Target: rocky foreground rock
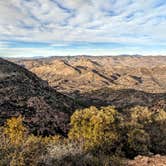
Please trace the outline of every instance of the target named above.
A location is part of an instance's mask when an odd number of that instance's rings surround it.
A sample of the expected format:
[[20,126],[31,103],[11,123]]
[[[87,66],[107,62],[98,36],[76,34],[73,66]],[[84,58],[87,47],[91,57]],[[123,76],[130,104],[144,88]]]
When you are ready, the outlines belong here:
[[166,156],[155,155],[150,157],[144,156],[139,156],[135,157],[135,159],[130,161],[129,160],[127,166],[166,166]]

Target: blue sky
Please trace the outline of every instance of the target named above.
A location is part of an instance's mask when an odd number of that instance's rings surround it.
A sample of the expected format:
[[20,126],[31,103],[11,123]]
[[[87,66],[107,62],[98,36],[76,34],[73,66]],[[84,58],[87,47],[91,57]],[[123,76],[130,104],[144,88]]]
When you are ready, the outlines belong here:
[[89,55],[108,55],[131,54],[154,55],[166,55],[166,0],[2,0],[0,2],[0,57],[20,57],[43,56],[68,55],[80,55],[84,54]]

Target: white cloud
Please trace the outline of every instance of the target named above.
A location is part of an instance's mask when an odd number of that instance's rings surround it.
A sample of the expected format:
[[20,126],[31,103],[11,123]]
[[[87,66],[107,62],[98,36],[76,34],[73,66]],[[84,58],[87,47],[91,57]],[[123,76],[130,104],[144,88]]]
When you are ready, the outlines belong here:
[[50,44],[51,47],[63,47],[70,46],[70,43],[64,42],[66,43],[56,43],[58,42]]
[[125,0],[104,0],[106,1],[98,0],[28,0],[4,0],[0,2],[0,40],[15,40],[49,42],[56,43],[56,41],[69,41],[74,42],[78,41],[93,42],[112,42],[132,44],[150,45],[159,44],[166,45],[166,2],[163,0],[141,0],[137,1]]

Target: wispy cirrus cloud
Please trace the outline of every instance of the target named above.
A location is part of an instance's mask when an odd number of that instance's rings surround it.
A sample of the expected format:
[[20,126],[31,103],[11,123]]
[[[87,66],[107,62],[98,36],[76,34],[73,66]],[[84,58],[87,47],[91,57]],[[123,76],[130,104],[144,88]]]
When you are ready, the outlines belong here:
[[[75,50],[75,52],[79,52],[86,53],[90,48],[92,53],[95,48],[104,52],[105,49],[111,53],[118,49],[124,51],[121,53],[131,52],[136,53],[152,51],[153,52],[165,52],[166,42],[166,0],[141,0],[137,1],[129,0],[105,0],[104,2],[100,0],[8,0],[6,1],[0,1],[0,42],[1,51],[3,48],[3,54],[15,46],[15,49],[22,48],[30,48],[37,49],[39,45],[46,51],[52,49],[51,54],[57,54],[60,49],[65,49],[61,52],[68,54],[67,50]],[[8,43],[8,49],[4,48],[4,44],[1,43]],[[19,43],[24,42],[24,45]],[[138,49],[133,49],[137,47]]]

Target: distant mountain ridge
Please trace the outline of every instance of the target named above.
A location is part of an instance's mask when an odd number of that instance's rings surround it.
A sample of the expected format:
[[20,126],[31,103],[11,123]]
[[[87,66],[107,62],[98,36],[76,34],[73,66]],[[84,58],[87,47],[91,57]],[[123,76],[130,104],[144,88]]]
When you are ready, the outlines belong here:
[[52,57],[39,59],[35,59],[24,60],[14,59],[13,61],[19,64],[23,65],[28,69],[36,74],[43,79],[48,81],[51,86],[54,87],[60,91],[67,92],[79,91],[82,92],[98,89],[105,87],[109,87],[115,89],[133,89],[140,90],[153,93],[157,93],[166,92],[166,56],[142,56],[138,55],[132,56],[89,56],[81,55],[83,56],[63,57]]

